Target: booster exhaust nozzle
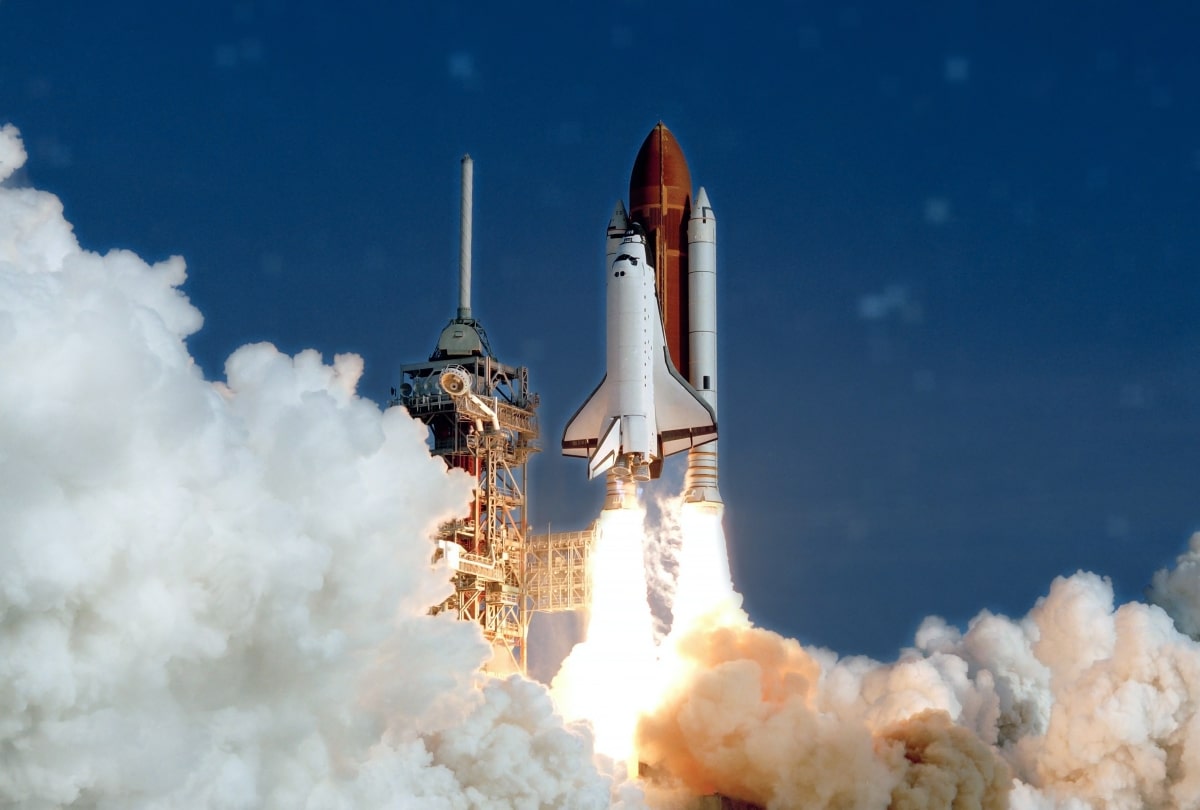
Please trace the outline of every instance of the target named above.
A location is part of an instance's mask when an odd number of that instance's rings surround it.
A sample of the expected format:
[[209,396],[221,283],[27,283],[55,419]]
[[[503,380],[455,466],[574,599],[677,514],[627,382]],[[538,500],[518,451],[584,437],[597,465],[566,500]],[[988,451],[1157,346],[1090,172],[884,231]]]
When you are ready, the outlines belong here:
[[715,509],[723,509],[723,502],[718,486],[718,463],[717,442],[691,449],[687,458],[688,463],[684,486],[684,502],[711,507]]

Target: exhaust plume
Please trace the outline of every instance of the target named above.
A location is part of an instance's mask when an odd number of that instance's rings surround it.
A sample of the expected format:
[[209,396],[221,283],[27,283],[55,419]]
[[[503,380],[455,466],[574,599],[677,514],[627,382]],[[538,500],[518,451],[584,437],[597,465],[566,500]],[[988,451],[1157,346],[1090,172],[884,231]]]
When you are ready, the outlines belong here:
[[585,641],[577,644],[562,664],[552,684],[554,698],[567,718],[589,721],[595,732],[597,751],[615,761],[628,761],[632,754],[632,737],[639,713],[647,708],[654,693],[655,659],[651,612],[647,599],[647,581],[643,567],[644,511],[638,509],[603,510],[598,522],[598,535],[591,556],[592,598]]

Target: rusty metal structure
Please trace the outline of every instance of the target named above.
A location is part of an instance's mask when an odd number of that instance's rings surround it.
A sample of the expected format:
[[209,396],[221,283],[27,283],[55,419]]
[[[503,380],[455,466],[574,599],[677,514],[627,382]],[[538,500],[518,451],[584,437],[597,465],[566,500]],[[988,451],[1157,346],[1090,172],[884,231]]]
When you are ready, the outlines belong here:
[[537,395],[530,391],[527,368],[503,364],[491,355],[482,328],[471,319],[457,318],[447,326],[428,362],[402,366],[403,381],[393,401],[430,427],[433,453],[477,480],[469,513],[440,527],[434,559],[445,559],[454,579],[455,593],[432,612],[451,611],[461,620],[477,622],[504,662],[497,667],[525,670],[529,608],[525,595],[526,501],[527,461],[538,450]]
[[431,452],[472,476],[476,482],[469,512],[441,526],[436,537],[435,560],[444,560],[453,577],[454,593],[445,602],[430,609],[434,613],[449,611],[462,620],[477,623],[494,649],[492,669],[526,671],[528,626],[534,613],[586,609],[592,596],[586,562],[596,534],[593,529],[529,537],[527,514],[527,463],[538,448],[537,394],[530,390],[528,369],[504,363],[494,356],[486,332],[471,312],[471,227],[474,165],[468,155],[462,159],[462,189],[459,303],[457,314],[444,328],[428,361],[400,366],[402,381],[393,391],[388,405],[402,407],[429,427]]
[[525,670],[529,612],[524,590],[527,461],[538,448],[537,395],[529,389],[528,369],[502,363],[493,355],[485,330],[471,313],[471,252],[473,189],[473,161],[465,155],[461,164],[462,190],[461,205],[458,313],[443,330],[427,362],[401,366],[402,382],[392,393],[391,406],[401,406],[430,428],[432,452],[477,480],[469,513],[440,527],[434,559],[444,559],[453,576],[454,594],[430,612],[452,611],[460,620],[476,622],[494,649],[493,668]]
[[538,449],[537,394],[530,390],[527,368],[505,365],[492,356],[482,326],[468,319],[456,318],[446,327],[429,361],[400,367],[404,379],[389,404],[403,407],[430,428],[432,453],[443,458],[448,466],[464,470],[478,481],[468,515],[443,524],[436,539],[435,559],[443,559],[452,573],[455,593],[431,612],[452,611],[459,619],[477,623],[501,660],[493,659],[495,668],[525,671],[527,663],[527,636],[532,614],[586,609],[592,600],[588,558],[595,541],[595,525],[585,530],[529,535],[527,515],[527,462]]
[[491,355],[481,325],[456,318],[447,327],[428,362],[401,366],[404,379],[391,402],[429,426],[433,453],[477,479],[469,514],[440,526],[434,560],[444,559],[451,572],[456,592],[431,612],[452,611],[459,619],[477,623],[501,660],[493,659],[495,668],[526,671],[528,630],[533,614],[587,609],[592,598],[588,558],[595,541],[595,525],[585,530],[529,535],[527,516],[527,462],[537,450],[539,396],[529,390],[528,369],[503,364]]

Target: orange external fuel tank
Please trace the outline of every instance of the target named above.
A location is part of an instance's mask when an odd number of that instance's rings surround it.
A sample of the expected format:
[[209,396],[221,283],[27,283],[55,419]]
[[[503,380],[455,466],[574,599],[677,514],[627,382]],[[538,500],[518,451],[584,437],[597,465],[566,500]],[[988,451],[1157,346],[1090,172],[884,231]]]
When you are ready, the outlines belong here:
[[675,137],[660,120],[646,138],[637,155],[631,175],[629,193],[629,220],[641,225],[646,232],[648,257],[656,270],[656,283],[666,340],[670,356],[676,368],[687,374],[689,368],[688,335],[688,247],[687,230],[690,213],[691,179],[687,162]]

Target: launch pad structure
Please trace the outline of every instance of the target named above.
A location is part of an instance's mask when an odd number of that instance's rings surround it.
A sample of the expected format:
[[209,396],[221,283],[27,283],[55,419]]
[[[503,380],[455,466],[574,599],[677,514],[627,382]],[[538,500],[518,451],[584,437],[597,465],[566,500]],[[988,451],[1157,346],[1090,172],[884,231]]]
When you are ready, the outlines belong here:
[[469,513],[439,527],[434,560],[443,560],[452,573],[454,592],[445,602],[430,609],[433,614],[451,610],[458,619],[477,623],[494,650],[492,669],[526,671],[528,627],[534,613],[585,609],[590,602],[591,588],[587,562],[595,537],[594,526],[586,530],[530,536],[527,515],[527,463],[538,450],[537,394],[530,390],[528,368],[504,364],[493,355],[485,330],[471,313],[471,214],[473,190],[473,163],[468,155],[462,159],[462,199],[459,304],[457,316],[444,328],[428,361],[401,366],[402,383],[393,392],[388,406],[401,406],[430,428],[432,453],[443,458],[448,466],[462,469],[476,480]]

